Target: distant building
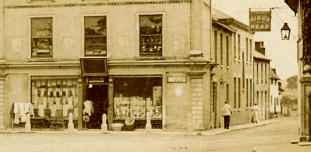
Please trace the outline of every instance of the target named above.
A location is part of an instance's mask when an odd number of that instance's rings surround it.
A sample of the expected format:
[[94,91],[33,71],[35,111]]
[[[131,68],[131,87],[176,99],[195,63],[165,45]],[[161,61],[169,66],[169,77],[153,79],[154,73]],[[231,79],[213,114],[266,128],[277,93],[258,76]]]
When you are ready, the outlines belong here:
[[281,112],[280,94],[281,84],[280,79],[276,72],[276,69],[270,68],[270,112],[270,118],[272,118],[279,115]]

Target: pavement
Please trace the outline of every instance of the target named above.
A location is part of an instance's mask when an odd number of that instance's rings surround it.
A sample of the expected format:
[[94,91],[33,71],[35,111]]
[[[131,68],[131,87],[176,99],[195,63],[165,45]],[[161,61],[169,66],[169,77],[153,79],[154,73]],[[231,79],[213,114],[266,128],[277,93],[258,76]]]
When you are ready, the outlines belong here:
[[72,151],[77,152],[104,152],[163,152],[161,151],[169,152],[311,152],[311,146],[301,146],[297,144],[291,144],[292,141],[298,138],[298,119],[297,118],[280,118],[261,122],[257,124],[247,124],[231,126],[229,130],[221,129],[216,129],[203,132],[178,132],[157,130],[153,130],[148,133],[144,130],[130,132],[124,131],[116,132],[114,131],[104,135],[100,130],[75,131],[38,131],[26,132],[16,130],[12,131],[2,131],[0,134],[0,152],[56,152],[68,152]]
[[[151,129],[151,130],[147,132],[147,131],[143,129],[135,131],[108,131],[107,134],[116,135],[120,134],[127,135],[125,134],[136,135],[150,134],[155,135],[194,135],[205,136],[216,135],[228,132],[233,131],[244,129],[253,128],[268,125],[268,124],[280,122],[280,120],[278,119],[273,119],[269,120],[261,121],[256,124],[249,123],[230,126],[230,129],[219,128],[206,131],[202,131],[198,132],[194,131],[189,132],[183,131],[168,131],[157,129]],[[0,130],[0,134],[21,133],[25,133],[29,134],[34,133],[45,134],[49,134],[53,133],[58,134],[66,134],[70,133],[79,134],[100,134],[104,133],[102,131],[98,129],[81,130],[73,129],[75,130],[70,130],[66,129],[61,131],[57,131],[53,130],[52,131],[48,130],[32,131],[27,131],[26,132],[24,128],[15,128],[14,130],[10,129],[4,130]]]

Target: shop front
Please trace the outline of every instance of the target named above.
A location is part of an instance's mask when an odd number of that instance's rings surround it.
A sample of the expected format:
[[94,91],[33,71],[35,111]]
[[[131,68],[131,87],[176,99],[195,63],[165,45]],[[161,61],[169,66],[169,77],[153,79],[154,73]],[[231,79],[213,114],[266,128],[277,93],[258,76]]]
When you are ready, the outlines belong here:
[[13,125],[18,124],[24,122],[23,117],[29,112],[31,116],[31,124],[33,129],[39,129],[50,128],[57,127],[66,128],[69,121],[69,114],[72,113],[73,122],[76,129],[78,125],[79,110],[78,107],[79,103],[78,96],[78,78],[73,76],[72,77],[68,76],[64,77],[56,76],[51,77],[47,76],[31,76],[31,104],[29,105],[26,103],[13,103],[13,109],[12,113],[14,114]]
[[[83,58],[81,61],[82,87],[82,98],[83,102],[82,107],[82,124],[83,128],[100,129],[102,123],[102,117],[104,113],[107,119],[108,129],[111,130],[127,130],[144,129],[147,123],[147,116],[150,115],[151,127],[154,129],[162,129],[162,75],[121,75],[114,75],[108,74],[107,60],[104,58]],[[89,109],[88,103],[91,103],[91,108]]]
[[[162,77],[160,76],[114,76],[112,77],[113,83],[113,119],[112,123],[121,123],[125,125],[124,129],[131,128],[127,130],[136,129],[145,129],[147,117],[149,113],[151,124],[152,129],[162,129]],[[127,126],[133,126],[131,127],[126,127]]]
[[[210,105],[208,96],[209,90],[208,81],[209,77],[203,72],[190,72],[187,67],[175,71],[175,67],[164,69],[161,67],[131,66],[131,68],[123,66],[117,66],[110,63],[108,68],[106,58],[83,58],[80,62],[80,67],[75,65],[75,69],[69,68],[61,73],[59,69],[48,69],[40,73],[33,71],[23,74],[8,74],[6,84],[6,92],[9,98],[6,107],[13,107],[11,119],[14,126],[19,123],[21,128],[25,122],[25,115],[30,112],[31,118],[31,128],[34,130],[55,129],[53,128],[67,129],[70,121],[72,120],[75,129],[100,129],[103,123],[107,124],[109,130],[124,130],[129,131],[142,129],[146,129],[146,125],[150,122],[152,129],[171,130],[183,130],[187,129],[196,130],[201,130],[207,128],[209,119],[207,114],[209,105]],[[106,122],[102,122],[103,113],[106,115]],[[30,102],[19,103],[17,101],[28,101]],[[116,124],[119,124],[119,128],[115,128]],[[6,113],[10,113],[9,109]]]

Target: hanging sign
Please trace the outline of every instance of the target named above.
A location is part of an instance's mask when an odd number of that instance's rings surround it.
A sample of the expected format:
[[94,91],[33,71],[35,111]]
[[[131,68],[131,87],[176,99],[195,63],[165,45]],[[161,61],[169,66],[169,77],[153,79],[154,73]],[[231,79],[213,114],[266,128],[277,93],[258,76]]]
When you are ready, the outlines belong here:
[[249,14],[249,25],[250,31],[258,32],[259,31],[271,31],[271,10],[269,11],[251,11],[250,9]]

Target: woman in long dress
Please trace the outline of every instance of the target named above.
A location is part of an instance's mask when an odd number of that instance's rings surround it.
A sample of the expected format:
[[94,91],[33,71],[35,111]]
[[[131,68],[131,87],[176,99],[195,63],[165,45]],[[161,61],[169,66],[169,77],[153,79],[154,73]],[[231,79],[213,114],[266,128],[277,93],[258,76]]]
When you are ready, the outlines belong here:
[[259,109],[256,103],[255,103],[252,108],[252,123],[256,123],[257,125],[258,119],[258,113]]

